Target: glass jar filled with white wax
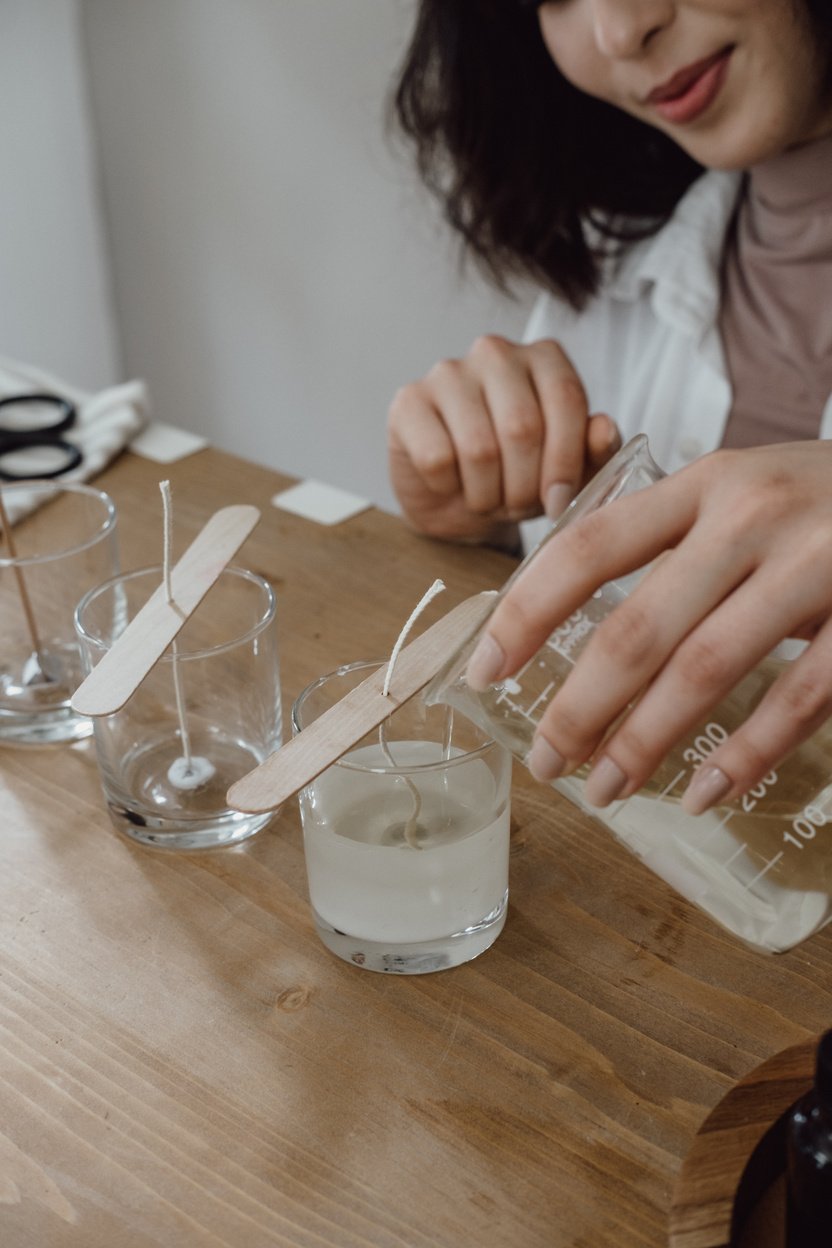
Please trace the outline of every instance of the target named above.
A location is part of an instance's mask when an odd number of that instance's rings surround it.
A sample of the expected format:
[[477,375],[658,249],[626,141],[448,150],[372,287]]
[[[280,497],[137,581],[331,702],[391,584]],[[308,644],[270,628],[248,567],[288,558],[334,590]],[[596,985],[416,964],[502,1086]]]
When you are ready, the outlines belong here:
[[[504,926],[507,907],[511,755],[474,724],[447,707],[427,707],[419,695],[408,701],[299,793],[310,900],[317,931],[324,944],[336,955],[366,969],[403,974],[416,974],[446,969],[472,959],[490,947]],[[378,662],[358,662],[338,669],[314,681],[298,697],[291,712],[294,733],[304,729],[381,666]]]

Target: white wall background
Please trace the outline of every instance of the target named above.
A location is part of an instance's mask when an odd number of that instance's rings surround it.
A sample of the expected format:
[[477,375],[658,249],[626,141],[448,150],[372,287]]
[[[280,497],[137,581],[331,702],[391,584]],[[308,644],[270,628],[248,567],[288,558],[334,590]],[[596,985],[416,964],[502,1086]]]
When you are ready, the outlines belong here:
[[[0,146],[4,170],[23,162],[39,211],[0,219],[0,251],[15,268],[1,295],[0,354],[22,354],[81,383],[108,382],[117,354],[107,323],[109,308],[99,211],[103,212],[123,375],[147,378],[158,418],[205,433],[214,444],[295,474],[320,478],[393,506],[386,478],[383,423],[395,387],[421,374],[441,355],[462,353],[479,331],[521,332],[526,308],[493,296],[472,272],[459,281],[454,247],[403,153],[384,133],[385,95],[411,26],[414,0],[3,0],[2,59],[19,67],[14,89],[28,100],[19,133],[7,107],[0,114]],[[80,167],[70,185],[72,208],[67,217],[48,199],[73,155],[81,154]],[[17,320],[14,307],[45,248],[52,248],[24,320]],[[68,274],[58,310],[44,308],[55,251]],[[71,316],[79,270],[87,276],[87,299]],[[82,29],[83,57],[77,55],[77,18]]]
[[76,0],[0,0],[0,338],[0,355],[39,365],[82,387],[100,388],[117,379],[120,365],[96,174],[94,146]]

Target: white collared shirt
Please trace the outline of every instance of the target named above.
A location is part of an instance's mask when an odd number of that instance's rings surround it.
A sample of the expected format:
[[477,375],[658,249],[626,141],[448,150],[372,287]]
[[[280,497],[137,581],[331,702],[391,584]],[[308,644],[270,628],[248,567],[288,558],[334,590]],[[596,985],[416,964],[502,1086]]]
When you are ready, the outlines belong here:
[[[668,222],[653,236],[627,248],[599,292],[579,314],[550,295],[541,295],[530,318],[523,340],[556,339],[568,354],[586,386],[591,411],[607,413],[617,424],[625,441],[638,432],[646,433],[653,458],[668,473],[720,446],[733,398],[719,334],[720,271],[725,237],[736,203],[742,175],[731,172],[711,171],[702,175],[684,195]],[[832,437],[832,395],[823,411],[820,437]]]

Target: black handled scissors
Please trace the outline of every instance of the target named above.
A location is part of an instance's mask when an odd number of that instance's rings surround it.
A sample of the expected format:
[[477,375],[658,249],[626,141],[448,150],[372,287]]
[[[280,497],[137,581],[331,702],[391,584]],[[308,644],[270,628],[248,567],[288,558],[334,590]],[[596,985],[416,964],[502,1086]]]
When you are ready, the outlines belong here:
[[[47,393],[28,393],[0,399],[0,480],[17,481],[58,477],[72,470],[82,462],[82,455],[79,449],[61,436],[74,425],[77,413],[75,406],[66,399]],[[30,469],[26,466],[32,458],[24,459],[24,453],[46,447],[53,453],[48,457],[52,467]]]

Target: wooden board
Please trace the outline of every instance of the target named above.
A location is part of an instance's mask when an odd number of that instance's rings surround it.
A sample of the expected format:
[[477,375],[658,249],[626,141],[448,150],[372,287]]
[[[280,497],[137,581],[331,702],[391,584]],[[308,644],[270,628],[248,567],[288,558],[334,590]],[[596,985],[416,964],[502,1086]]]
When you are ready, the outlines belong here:
[[[0,750],[0,1245],[4,1248],[563,1248],[667,1248],[672,1185],[704,1118],[734,1084],[765,1059],[824,1030],[832,1018],[832,924],[790,953],[768,957],[755,953],[670,889],[591,818],[517,764],[513,782],[509,918],[493,949],[466,966],[414,978],[369,974],[332,957],[318,939],[310,916],[298,805],[288,801],[263,832],[240,847],[211,853],[158,853],[125,841],[108,823],[91,740],[65,749]],[[292,480],[230,456],[206,450],[168,466],[183,547],[219,506],[247,501],[263,512],[242,559],[277,591],[284,706],[321,673],[353,660],[383,659],[425,586],[440,575],[449,589],[425,612],[424,629],[459,600],[502,584],[515,564],[504,554],[421,539],[394,517],[373,509],[336,526],[317,525],[271,506],[270,498]],[[123,568],[145,567],[162,547],[157,464],[125,454],[99,480],[118,506]],[[48,508],[24,521],[37,534],[49,533]]]
[[782,1051],[753,1070],[733,1087],[705,1120],[682,1167],[675,1187],[670,1216],[670,1248],[781,1248],[785,1241],[782,1229],[785,1161],[784,1120],[793,1105],[812,1085],[817,1039]]

